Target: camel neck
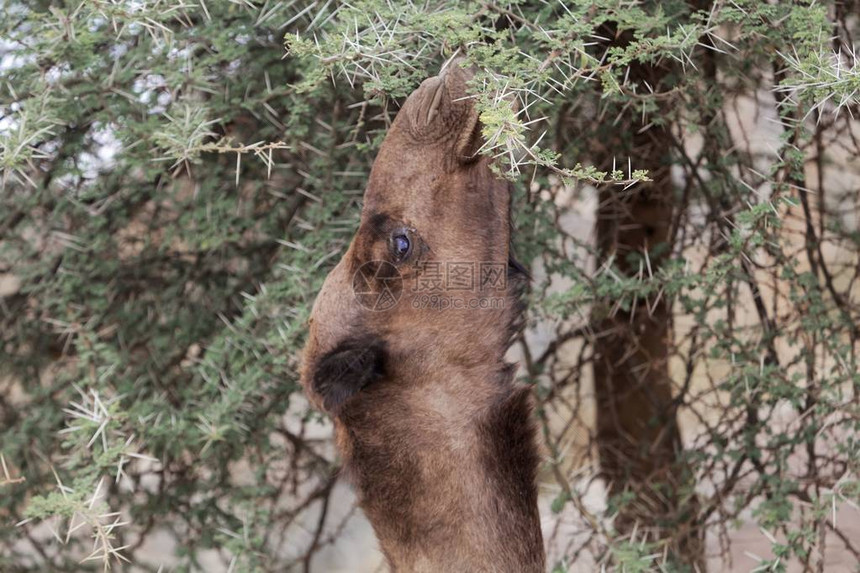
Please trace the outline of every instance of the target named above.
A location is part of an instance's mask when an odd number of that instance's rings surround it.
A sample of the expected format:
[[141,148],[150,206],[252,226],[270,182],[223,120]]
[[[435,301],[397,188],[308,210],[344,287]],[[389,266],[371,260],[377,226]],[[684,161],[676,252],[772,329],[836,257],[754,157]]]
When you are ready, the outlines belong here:
[[338,439],[346,456],[347,471],[357,488],[361,504],[376,532],[383,550],[395,571],[473,570],[478,571],[543,571],[544,555],[537,506],[535,476],[538,463],[528,388],[515,387],[508,367],[482,379],[461,379],[475,372],[437,372],[431,380],[384,380],[362,392],[344,413]]

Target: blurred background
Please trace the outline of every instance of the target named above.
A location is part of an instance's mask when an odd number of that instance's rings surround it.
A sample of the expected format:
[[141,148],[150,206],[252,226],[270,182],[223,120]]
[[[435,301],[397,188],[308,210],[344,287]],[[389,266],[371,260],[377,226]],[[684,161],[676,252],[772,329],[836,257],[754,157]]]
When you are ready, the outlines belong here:
[[330,421],[311,409],[297,382],[298,357],[315,293],[352,238],[374,154],[407,94],[457,53],[479,69],[472,88],[481,114],[485,147],[515,191],[515,253],[532,273],[525,330],[508,353],[521,381],[533,387],[541,446],[540,509],[551,571],[857,571],[860,564],[860,379],[857,354],[860,286],[860,68],[857,57],[860,7],[856,1],[771,3],[745,0],[428,2],[265,0],[0,0],[0,511],[0,571],[386,571],[371,529],[339,472]]

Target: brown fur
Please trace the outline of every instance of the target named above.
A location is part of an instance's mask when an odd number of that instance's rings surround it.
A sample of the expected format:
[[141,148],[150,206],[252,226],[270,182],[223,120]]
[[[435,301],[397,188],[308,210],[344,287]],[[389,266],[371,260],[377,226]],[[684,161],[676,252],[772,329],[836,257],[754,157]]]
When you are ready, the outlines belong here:
[[[345,256],[328,276],[312,311],[309,340],[303,358],[302,382],[314,402],[333,416],[346,473],[357,488],[361,505],[370,520],[392,569],[399,571],[469,571],[536,572],[544,570],[544,555],[536,498],[537,461],[529,391],[513,382],[513,368],[504,363],[504,354],[520,324],[523,273],[510,257],[510,195],[507,183],[493,176],[487,158],[475,155],[481,144],[479,118],[465,92],[469,73],[454,62],[439,76],[427,80],[408,98],[383,143],[371,172],[359,229]],[[480,297],[503,296],[505,308],[444,310],[413,307],[412,282],[424,262],[480,262],[507,265],[507,288],[499,292],[481,289],[467,294]],[[404,278],[402,296],[396,307],[376,313],[357,303],[352,291],[353,273],[370,260],[392,262]],[[408,231],[413,250],[401,261],[392,251],[391,236]]]

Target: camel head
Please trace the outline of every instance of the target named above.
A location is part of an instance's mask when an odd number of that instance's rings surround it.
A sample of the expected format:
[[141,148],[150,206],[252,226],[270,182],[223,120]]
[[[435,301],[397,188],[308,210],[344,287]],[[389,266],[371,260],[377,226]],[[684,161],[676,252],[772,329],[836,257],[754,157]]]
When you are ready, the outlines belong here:
[[316,403],[329,413],[338,414],[361,389],[380,379],[413,380],[418,372],[454,364],[465,369],[499,359],[509,343],[515,308],[509,262],[510,196],[508,183],[491,172],[489,159],[477,153],[483,143],[479,118],[472,99],[467,95],[467,83],[473,74],[456,61],[449,63],[438,76],[427,79],[408,97],[386,136],[371,171],[358,230],[346,253],[325,281],[311,312],[309,338],[303,355],[302,382]]

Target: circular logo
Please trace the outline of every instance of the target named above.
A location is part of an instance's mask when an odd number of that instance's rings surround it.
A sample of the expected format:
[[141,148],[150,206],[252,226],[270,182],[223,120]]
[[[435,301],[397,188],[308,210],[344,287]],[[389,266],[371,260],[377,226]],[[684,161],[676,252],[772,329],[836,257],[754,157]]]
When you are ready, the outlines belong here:
[[398,303],[403,291],[403,281],[399,271],[394,265],[386,261],[370,261],[360,266],[353,276],[353,292],[356,299],[361,306],[373,311],[383,311],[391,309]]

